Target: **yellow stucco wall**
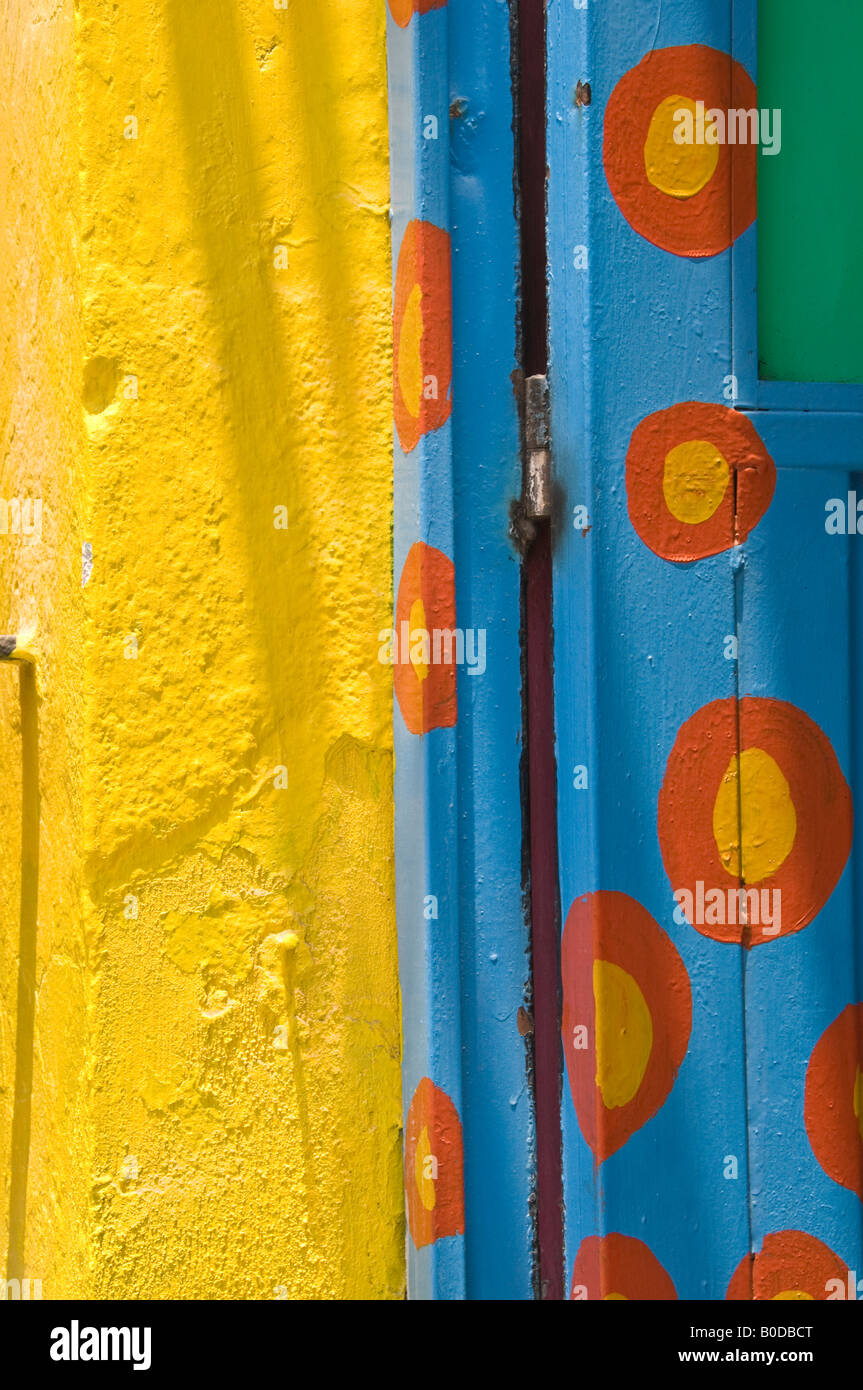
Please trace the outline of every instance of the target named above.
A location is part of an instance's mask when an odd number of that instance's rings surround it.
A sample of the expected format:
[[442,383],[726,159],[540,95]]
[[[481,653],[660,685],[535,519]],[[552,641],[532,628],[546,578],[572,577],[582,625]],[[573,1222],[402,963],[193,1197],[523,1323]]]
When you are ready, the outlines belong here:
[[[21,894],[22,796],[33,820],[16,671],[0,668],[0,752],[13,773],[0,788],[4,870],[0,884],[0,1118],[6,1222],[17,1165],[29,1173],[25,1223],[9,1234],[10,1270],[44,1278],[46,1297],[399,1297],[403,1294],[398,1003],[393,899],[390,671],[378,664],[376,635],[391,615],[390,306],[384,9],[379,0],[233,0],[15,1],[2,24],[18,99],[0,114],[4,175],[24,191],[4,213],[0,333],[19,361],[1,387],[3,495],[43,497],[43,542],[0,535],[0,630],[12,630],[38,609],[45,653],[37,732],[41,821],[32,1048],[34,1060],[29,1147],[16,1099],[19,939],[29,913]],[[81,589],[82,544],[92,544],[92,576]]]
[[42,630],[41,705],[30,673],[0,666],[0,1048],[0,1254],[11,1278],[42,1278],[45,1291],[89,1286],[92,1117],[88,1084],[90,971],[83,901],[83,612],[79,556],[84,500],[84,433],[80,405],[81,339],[77,201],[78,159],[72,5],[64,6],[48,23],[49,6],[16,2],[0,8],[0,330],[0,497],[2,505],[42,503],[41,539],[13,533],[14,517],[6,512],[7,532],[0,535],[0,632],[17,631],[38,617]]

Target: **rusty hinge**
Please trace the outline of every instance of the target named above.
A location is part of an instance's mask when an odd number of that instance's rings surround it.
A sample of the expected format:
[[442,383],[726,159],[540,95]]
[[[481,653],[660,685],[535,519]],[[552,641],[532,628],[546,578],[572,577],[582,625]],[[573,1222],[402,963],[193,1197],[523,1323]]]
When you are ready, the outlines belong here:
[[525,433],[525,460],[524,464],[522,509],[525,516],[532,519],[548,518],[551,514],[552,479],[551,475],[550,422],[548,381],[546,375],[533,375],[525,379],[524,423]]

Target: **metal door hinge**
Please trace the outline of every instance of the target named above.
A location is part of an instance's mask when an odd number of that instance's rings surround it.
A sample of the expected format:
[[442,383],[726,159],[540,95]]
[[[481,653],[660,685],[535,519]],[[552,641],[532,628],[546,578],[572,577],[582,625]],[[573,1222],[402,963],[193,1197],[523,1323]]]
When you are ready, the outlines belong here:
[[523,513],[528,518],[541,519],[550,517],[552,496],[549,396],[548,383],[546,375],[533,375],[525,379],[524,419],[525,437],[525,457],[523,479]]

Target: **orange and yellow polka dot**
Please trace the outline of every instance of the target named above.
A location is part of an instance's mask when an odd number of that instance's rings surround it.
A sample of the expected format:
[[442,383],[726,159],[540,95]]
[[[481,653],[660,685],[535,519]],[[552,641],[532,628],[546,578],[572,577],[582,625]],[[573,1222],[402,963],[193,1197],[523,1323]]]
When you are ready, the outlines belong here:
[[632,435],[626,461],[627,504],[631,523],[642,541],[661,558],[677,562],[695,561],[721,552],[745,540],[767,510],[775,490],[776,468],[759,435],[746,416],[727,407],[710,403],[686,402],[655,413],[641,421]]
[[408,1223],[413,1243],[418,1249],[433,1243],[439,1239],[464,1233],[464,1168],[462,1126],[457,1110],[449,1096],[425,1076],[415,1090],[406,1118],[404,1152],[404,1175]]
[[829,1177],[842,1186],[854,1192],[863,1200],[863,1004],[849,1004],[824,1032],[813,1049],[806,1073],[804,1111],[806,1131],[816,1159]]
[[710,113],[756,108],[756,89],[746,70],[726,53],[699,44],[655,50],[621,78],[610,95],[605,114],[603,156],[608,183],[618,207],[633,229],[653,244],[680,257],[710,257],[727,249],[756,218],[757,144],[727,142],[720,138],[720,124]]
[[644,1241],[615,1232],[604,1236],[592,1236],[582,1240],[574,1264],[570,1290],[570,1300],[635,1301],[673,1301],[678,1298],[673,1280]]
[[834,1284],[846,1284],[847,1271],[842,1261],[827,1245],[808,1233],[796,1230],[785,1230],[767,1234],[758,1253],[748,1253],[740,1261],[729,1284],[725,1299],[731,1301],[826,1301]]
[[601,891],[575,900],[564,924],[561,962],[563,985],[562,1038],[569,1084],[581,1132],[599,1162],[611,1155],[658,1110],[668,1096],[688,1046],[692,1013],[690,983],[683,963],[672,942],[642,905],[621,892]]
[[[811,718],[793,704],[767,698],[747,697],[716,700],[701,708],[681,727],[670,754],[658,801],[658,831],[664,866],[687,919],[705,936],[750,947],[799,931],[813,920],[832,894],[849,856],[853,831],[852,795],[829,740]],[[754,899],[740,889],[757,889]]]
[[393,320],[394,347],[393,370],[394,419],[401,447],[407,453],[414,449],[422,436],[441,427],[450,416],[452,375],[452,331],[450,237],[446,231],[429,222],[414,219],[408,223],[400,247],[395,278]]

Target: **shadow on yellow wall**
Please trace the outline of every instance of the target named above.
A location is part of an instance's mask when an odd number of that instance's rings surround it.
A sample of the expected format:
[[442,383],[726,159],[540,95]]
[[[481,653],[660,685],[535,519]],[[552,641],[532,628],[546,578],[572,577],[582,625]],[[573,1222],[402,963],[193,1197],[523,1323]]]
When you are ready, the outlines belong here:
[[[57,1112],[58,1090],[35,1073],[25,1225],[25,1168],[13,1179],[10,1239],[16,1270],[45,1279],[45,1296],[178,1297],[401,1297],[403,1286],[398,1004],[392,872],[391,687],[375,639],[391,613],[391,469],[388,202],[383,6],[329,1],[279,12],[258,3],[81,0],[74,32],[65,17],[12,37],[42,44],[61,74],[74,46],[80,173],[74,249],[80,334],[80,522],[71,536],[47,533],[51,564],[70,570],[88,540],[94,564],[82,598],[80,822],[74,842],[83,869],[74,976],[87,987],[73,1007],[58,984],[56,1009],[71,1008],[85,1046],[79,1081],[87,1111]],[[41,1152],[46,1113],[91,1170],[84,1201],[65,1200],[65,1174],[51,1171]],[[42,926],[56,896],[51,867],[39,886],[39,920],[29,925],[37,977],[56,969]],[[73,619],[47,608],[45,710],[55,697],[50,661]],[[24,1107],[12,1121],[12,1148],[26,1151]],[[19,1055],[28,1025],[26,987],[17,1014]],[[73,774],[41,761],[42,787]],[[48,1019],[30,1007],[35,1055]],[[64,1258],[65,1222],[76,1230],[76,1260]],[[35,585],[38,571],[20,554],[20,583]],[[69,86],[57,76],[55,101],[69,103]]]

